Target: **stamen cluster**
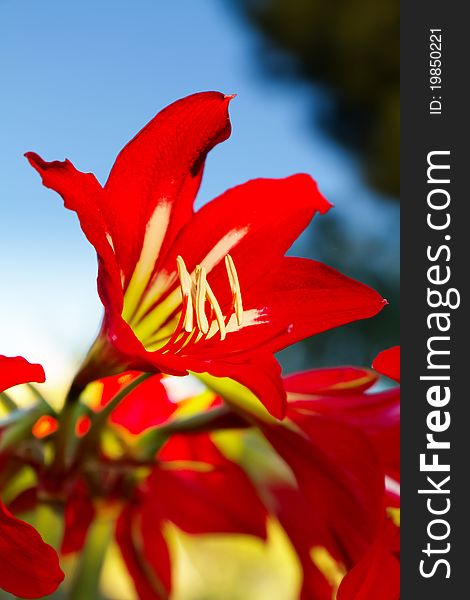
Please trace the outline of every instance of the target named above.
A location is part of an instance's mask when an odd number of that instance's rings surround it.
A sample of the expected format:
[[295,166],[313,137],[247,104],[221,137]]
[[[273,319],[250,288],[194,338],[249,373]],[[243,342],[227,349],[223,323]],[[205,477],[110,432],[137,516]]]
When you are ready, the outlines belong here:
[[[204,335],[208,333],[213,322],[212,315],[215,316],[221,340],[226,338],[228,321],[234,313],[239,327],[243,322],[243,306],[240,285],[234,261],[230,255],[225,255],[225,265],[232,293],[232,303],[229,316],[225,316],[215,295],[207,279],[207,269],[203,266],[197,265],[192,276],[189,274],[182,256],[177,256],[177,265],[181,291],[183,299],[183,307],[180,324],[187,333],[192,333],[196,328]],[[211,309],[211,322],[210,324],[206,313],[206,302],[208,302]]]

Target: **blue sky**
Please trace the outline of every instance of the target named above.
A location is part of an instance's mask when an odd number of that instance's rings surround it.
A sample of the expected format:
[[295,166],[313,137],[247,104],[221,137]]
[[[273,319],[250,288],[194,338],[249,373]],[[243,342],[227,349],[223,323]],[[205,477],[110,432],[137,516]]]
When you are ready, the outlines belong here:
[[[24,151],[35,150],[48,160],[68,158],[82,171],[93,171],[103,183],[118,151],[159,109],[176,99],[193,92],[212,89],[239,94],[231,106],[233,133],[231,139],[214,150],[209,158],[198,203],[202,203],[231,186],[257,176],[283,176],[297,172],[309,172],[353,229],[368,227],[379,235],[398,224],[398,213],[395,207],[379,211],[372,192],[363,185],[355,162],[318,129],[311,129],[311,90],[300,83],[274,83],[263,76],[257,59],[258,41],[255,33],[226,4],[217,0],[177,0],[173,2],[108,0],[75,2],[23,0],[0,0],[0,106],[2,118],[0,149],[0,354],[21,354],[43,363],[51,382],[59,382],[76,365],[96,332],[102,314],[95,287],[96,269],[94,252],[81,233],[75,215],[63,209],[60,197],[42,187],[38,177],[23,158]],[[317,106],[319,114],[326,97],[318,91]]]

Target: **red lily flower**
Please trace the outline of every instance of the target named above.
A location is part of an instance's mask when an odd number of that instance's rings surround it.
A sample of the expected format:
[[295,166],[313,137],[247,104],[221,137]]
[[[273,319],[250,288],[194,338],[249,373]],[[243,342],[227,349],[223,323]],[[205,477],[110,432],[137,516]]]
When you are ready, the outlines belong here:
[[[340,421],[358,430],[367,437],[374,447],[381,460],[389,486],[388,499],[390,505],[396,505],[399,499],[396,489],[400,479],[400,407],[399,403],[400,391],[398,387],[374,393],[367,392],[377,382],[377,374],[367,369],[355,369],[350,367],[340,369],[336,368],[313,370],[289,376],[283,379],[289,397],[289,409],[312,415],[320,414],[325,417]],[[373,365],[376,369],[376,360]],[[384,351],[379,356],[385,355]]]
[[[388,517],[382,520],[375,538],[374,542],[361,560],[346,576],[339,587],[337,596],[338,600],[367,600],[372,597],[378,600],[400,600],[400,568],[398,556],[399,552],[399,545],[397,541],[397,530]],[[400,382],[400,347],[396,346],[380,353],[373,362],[373,366],[377,371],[395,381]],[[394,441],[395,453],[398,458],[399,451],[399,432],[397,437]],[[399,460],[396,463],[399,470]]]
[[153,370],[181,376],[190,371],[232,378],[250,388],[276,418],[285,416],[285,396],[274,352],[306,337],[355,320],[376,315],[386,302],[375,291],[315,261],[283,256],[317,212],[324,213],[331,207],[307,174],[280,179],[260,179],[235,187],[194,213],[192,206],[201,181],[205,157],[216,144],[230,137],[228,105],[232,97],[213,92],[191,95],[164,109],[121,151],[104,187],[90,174],[79,173],[70,162],[47,162],[32,152],[26,155],[46,185],[62,195],[66,207],[78,213],[83,231],[97,250],[99,265],[98,286],[105,313],[101,332],[75,385],[80,388],[92,380],[128,369]]
[[[0,587],[13,595],[25,598],[37,598],[49,595],[54,592],[64,577],[59,565],[58,557],[54,549],[43,541],[38,532],[30,525],[14,517],[0,500]],[[32,381],[41,382],[45,381],[44,371],[40,365],[30,363],[21,357],[11,357],[0,356],[0,393],[12,386]]]
[[[377,375],[369,369],[346,368],[314,370],[286,377],[284,381],[288,396],[287,416],[296,429],[279,426],[263,426],[267,438],[292,469],[298,485],[297,489],[276,484],[269,489],[279,519],[296,549],[303,568],[304,575],[301,599],[328,600],[341,579],[341,573],[349,571],[339,587],[337,597],[342,600],[397,600],[399,596],[399,564],[397,559],[396,528],[385,515],[385,507],[398,505],[395,487],[385,491],[384,480],[399,482],[399,392],[398,388],[370,394],[369,388],[377,381]],[[400,350],[394,349],[389,353],[381,353],[378,365],[385,364],[387,374],[395,373]],[[333,581],[314,557],[321,548],[326,549],[329,560],[335,565]]]
[[316,549],[325,548],[334,561],[346,571],[358,563],[367,551],[373,540],[383,514],[384,475],[380,463],[375,456],[373,446],[355,429],[338,421],[319,415],[307,415],[295,414],[288,409],[288,417],[299,428],[295,431],[281,425],[265,428],[265,435],[278,454],[282,457],[292,470],[296,481],[296,488],[274,485],[269,490],[275,511],[282,525],[291,539],[303,567],[304,575],[301,599],[329,600],[332,594],[331,585],[317,563],[312,560],[312,554]]

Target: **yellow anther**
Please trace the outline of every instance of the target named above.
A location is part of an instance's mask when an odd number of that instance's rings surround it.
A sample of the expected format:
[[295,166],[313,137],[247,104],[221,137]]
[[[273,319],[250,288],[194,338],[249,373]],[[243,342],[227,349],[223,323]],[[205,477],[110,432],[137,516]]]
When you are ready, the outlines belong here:
[[207,287],[206,272],[205,268],[198,265],[196,268],[196,305],[195,309],[198,327],[201,332],[205,334],[209,331],[209,325],[205,310],[205,303],[207,291]]
[[208,282],[206,280],[206,292],[208,301],[213,308],[215,313],[216,319],[219,327],[221,340],[224,340],[226,336],[226,328],[223,314],[219,304],[216,297],[211,288]]
[[237,272],[235,266],[234,262],[231,256],[228,253],[225,257],[225,263],[228,276],[230,284],[234,299],[234,306],[238,325],[241,326],[243,321],[243,306],[240,285]]
[[184,261],[181,256],[177,256],[177,262],[178,274],[180,282],[181,291],[184,299],[186,297],[186,305],[184,317],[184,321],[183,325],[186,332],[190,333],[193,329],[193,309],[192,286],[192,282]]

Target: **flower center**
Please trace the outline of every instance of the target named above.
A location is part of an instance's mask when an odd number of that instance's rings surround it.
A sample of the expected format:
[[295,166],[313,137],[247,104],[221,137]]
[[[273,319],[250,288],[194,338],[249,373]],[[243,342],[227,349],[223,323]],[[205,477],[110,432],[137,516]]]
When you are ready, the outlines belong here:
[[[223,314],[219,303],[207,279],[207,272],[205,266],[197,265],[194,280],[189,273],[182,257],[178,255],[177,262],[178,274],[183,303],[179,329],[184,329],[187,333],[191,333],[197,328],[198,332],[207,335],[213,323],[217,323],[221,340],[225,339],[227,332],[226,319]],[[239,280],[234,261],[230,255],[225,255],[225,262],[226,269],[232,293],[232,305],[227,322],[234,312],[239,327],[243,324],[243,305]],[[207,320],[206,303],[209,304],[211,315],[211,323]]]
[[190,275],[182,256],[177,257],[174,284],[180,283],[149,311],[132,324],[134,332],[148,351],[179,352],[189,344],[196,343],[203,338],[210,339],[219,333],[221,342],[229,333],[237,330],[243,325],[249,324],[245,317],[239,279],[233,259],[228,253],[225,257],[225,267],[232,295],[232,300],[228,310],[222,311],[220,304],[207,279],[208,269],[202,264],[198,265]]

